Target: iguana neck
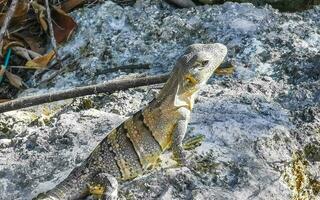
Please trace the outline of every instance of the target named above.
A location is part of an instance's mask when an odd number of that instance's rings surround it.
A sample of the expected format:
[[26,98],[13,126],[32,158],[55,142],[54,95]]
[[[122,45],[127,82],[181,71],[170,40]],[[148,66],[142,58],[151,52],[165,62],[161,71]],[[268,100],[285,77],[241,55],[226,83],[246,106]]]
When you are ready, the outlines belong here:
[[185,92],[187,91],[182,91],[182,82],[183,80],[174,73],[171,74],[173,74],[169,79],[160,92],[156,99],[157,105],[158,106],[163,106],[167,109],[177,109],[181,107],[184,107],[190,110],[192,110],[194,103],[195,97],[197,96],[198,90]]

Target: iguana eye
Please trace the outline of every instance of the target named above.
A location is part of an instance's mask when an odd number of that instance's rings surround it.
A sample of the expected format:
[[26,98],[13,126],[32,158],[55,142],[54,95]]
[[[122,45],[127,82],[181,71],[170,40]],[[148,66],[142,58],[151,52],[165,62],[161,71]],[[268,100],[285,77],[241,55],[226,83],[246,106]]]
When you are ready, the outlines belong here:
[[201,62],[202,66],[204,66],[208,64],[209,62],[209,60],[205,60]]

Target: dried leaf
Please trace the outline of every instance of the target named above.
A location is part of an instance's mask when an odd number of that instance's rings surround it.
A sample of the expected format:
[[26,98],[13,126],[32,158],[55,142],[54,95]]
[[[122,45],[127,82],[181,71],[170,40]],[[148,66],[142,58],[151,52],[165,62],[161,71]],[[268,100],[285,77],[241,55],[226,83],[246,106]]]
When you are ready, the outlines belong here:
[[26,43],[26,38],[23,37],[23,35],[21,35],[14,33],[15,34],[10,34],[10,36],[5,36],[3,39],[1,44],[0,45],[0,50],[3,50],[1,51],[0,52],[0,56],[3,57],[3,54],[4,56],[6,51],[9,47],[12,48],[17,46],[22,47],[27,47],[29,46],[27,42]]
[[2,57],[5,55],[8,48],[11,47],[11,48],[17,46],[23,46],[23,44],[21,42],[17,41],[9,41],[5,39],[2,41],[4,41],[3,44],[4,44],[2,48],[1,54],[1,58]]
[[41,38],[31,37],[26,36],[25,39],[25,40],[28,44],[29,48],[34,52],[39,53],[37,54],[41,54],[45,53],[44,50],[44,48],[41,48]]
[[45,7],[35,1],[31,1],[31,5],[35,12],[36,13],[44,12],[46,9]]
[[61,43],[67,41],[75,30],[77,26],[76,22],[68,15],[62,10],[56,6],[53,6],[52,12],[53,26],[55,38],[57,42],[57,43]]
[[43,37],[36,35],[38,36],[31,34],[33,33],[27,32],[21,32],[23,33],[18,33],[10,34],[10,38],[14,38],[22,42],[24,47],[29,49],[29,48],[34,52],[38,53],[39,54],[43,54],[45,53],[44,48],[45,47],[41,47],[45,45]]
[[6,70],[2,64],[0,67],[0,75],[2,78]]
[[85,0],[68,0],[64,1],[61,5],[61,9],[66,12],[67,12],[67,13],[71,11],[75,8],[80,6],[86,2]]
[[20,47],[13,47],[12,50],[18,55],[26,59],[27,60],[31,60],[30,56],[27,49]]
[[47,23],[45,19],[45,14],[44,16],[43,12],[40,12],[38,16],[39,21],[42,28],[46,33],[48,29],[48,27]]
[[[26,19],[26,15],[27,15],[29,8],[29,4],[27,0],[20,0],[17,5],[16,9],[12,18],[11,21],[12,24],[19,23]],[[1,27],[3,23],[6,15],[6,13],[0,13],[0,25]]]
[[234,72],[234,68],[218,68],[214,73],[217,75],[232,75]]
[[38,53],[31,50],[27,49],[29,55],[33,58],[41,57],[41,54]]
[[5,74],[8,79],[10,83],[10,84],[19,89],[20,89],[23,84],[22,78],[8,71],[6,71]]
[[41,54],[39,54],[33,51],[22,47],[16,46],[17,47],[13,47],[12,50],[15,51],[16,54],[26,59],[27,60],[33,60],[30,58],[34,58],[41,57]]
[[34,11],[37,15],[38,22],[39,22],[42,28],[45,32],[48,30],[48,26],[46,21],[44,12],[46,11],[46,8],[42,5],[35,1],[32,1],[31,4]]
[[26,14],[27,15],[29,8],[29,1],[25,0],[20,0],[17,5],[14,15],[15,18],[21,18],[25,19]]
[[25,65],[27,68],[38,69],[46,68],[50,62],[54,57],[55,56],[55,52],[53,50],[48,53],[40,57],[35,58],[32,60],[28,61]]
[[234,73],[235,69],[232,63],[230,62],[224,62],[226,63],[222,63],[221,66],[220,66],[213,72],[217,75],[232,75]]

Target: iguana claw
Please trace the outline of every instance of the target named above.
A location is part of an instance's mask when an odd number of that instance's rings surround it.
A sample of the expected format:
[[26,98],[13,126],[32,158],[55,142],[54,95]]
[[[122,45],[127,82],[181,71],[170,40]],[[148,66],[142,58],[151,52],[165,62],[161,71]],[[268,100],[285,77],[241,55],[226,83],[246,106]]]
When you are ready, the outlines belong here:
[[196,147],[200,146],[203,141],[204,141],[205,137],[204,135],[197,135],[195,136],[190,138],[183,143],[183,149],[186,150],[191,150],[196,148]]

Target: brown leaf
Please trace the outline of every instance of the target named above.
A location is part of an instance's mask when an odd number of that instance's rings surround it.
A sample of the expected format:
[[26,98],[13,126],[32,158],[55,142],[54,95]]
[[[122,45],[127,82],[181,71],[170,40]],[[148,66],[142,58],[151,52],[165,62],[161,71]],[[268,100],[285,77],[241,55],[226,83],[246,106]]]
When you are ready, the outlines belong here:
[[33,58],[41,57],[41,54],[38,53],[31,50],[27,49],[29,55]]
[[8,71],[6,71],[5,74],[8,79],[10,83],[10,84],[19,89],[20,89],[23,84],[22,78]]
[[25,63],[26,68],[39,69],[46,68],[50,62],[54,57],[55,56],[55,52],[53,50],[48,53],[40,57],[34,58],[33,60],[27,61],[26,65]]
[[4,39],[3,42],[4,40],[1,53],[1,57],[3,57],[4,56],[6,52],[9,47],[11,48],[12,47],[19,46],[23,46],[23,43],[19,41],[15,41],[11,40],[12,41]]
[[3,66],[2,64],[0,67],[0,76],[4,76],[5,71],[6,71],[4,67]]
[[17,47],[13,47],[12,50],[18,55],[26,59],[27,60],[32,60],[31,57],[34,58],[40,57],[41,55],[28,49],[22,47],[16,46]]
[[45,14],[44,16],[43,12],[40,12],[38,16],[39,21],[42,28],[46,33],[48,29],[48,27],[47,23],[45,19]]
[[55,38],[57,42],[57,43],[61,43],[67,41],[75,30],[77,26],[76,22],[68,15],[62,10],[56,6],[53,6],[52,12],[53,26]]
[[33,35],[29,32],[24,32],[20,33],[16,33],[10,34],[10,38],[12,38],[14,35],[14,38],[22,42],[23,42],[23,47],[30,49],[35,52],[39,54],[43,54],[45,53],[45,49],[41,46],[45,46],[43,39],[43,37]]
[[67,12],[67,13],[71,11],[75,8],[80,6],[86,2],[85,0],[68,0],[64,1],[61,5],[61,9],[66,12]]
[[40,24],[42,28],[45,32],[48,30],[48,26],[46,21],[44,11],[45,13],[46,9],[43,5],[40,4],[36,1],[32,1],[31,4],[33,9],[36,14],[38,21]]
[[31,60],[30,55],[29,55],[27,50],[25,48],[17,47],[13,47],[12,49],[15,53],[16,54],[26,59],[27,60]]
[[35,12],[36,13],[44,12],[46,9],[43,5],[40,4],[36,1],[31,1],[31,5]]
[[4,53],[6,52],[7,48],[11,47],[17,47],[15,46],[23,47],[27,48],[31,46],[30,43],[35,40],[31,38],[30,37],[30,36],[24,32],[23,34],[21,33],[13,33],[8,36],[5,36],[2,41],[0,45],[0,50],[3,50],[1,51],[0,52],[0,57],[3,57]]
[[15,18],[21,18],[26,19],[24,18],[28,12],[29,8],[29,1],[25,0],[20,0],[17,5],[14,15]]
[[[11,20],[11,24],[21,23],[22,21],[26,19],[26,16],[28,12],[29,8],[29,4],[27,0],[20,0],[17,5],[16,9],[13,16]],[[0,25],[1,27],[3,23],[6,15],[6,13],[0,13]]]
[[214,73],[217,75],[232,75],[234,72],[234,67],[232,66],[233,67],[221,68],[220,67],[215,70]]
[[29,48],[33,51],[39,54],[41,54],[46,53],[42,51],[44,51],[42,47],[41,49],[41,43],[40,39],[38,39],[34,37],[30,37],[26,36],[25,39],[28,44]]

